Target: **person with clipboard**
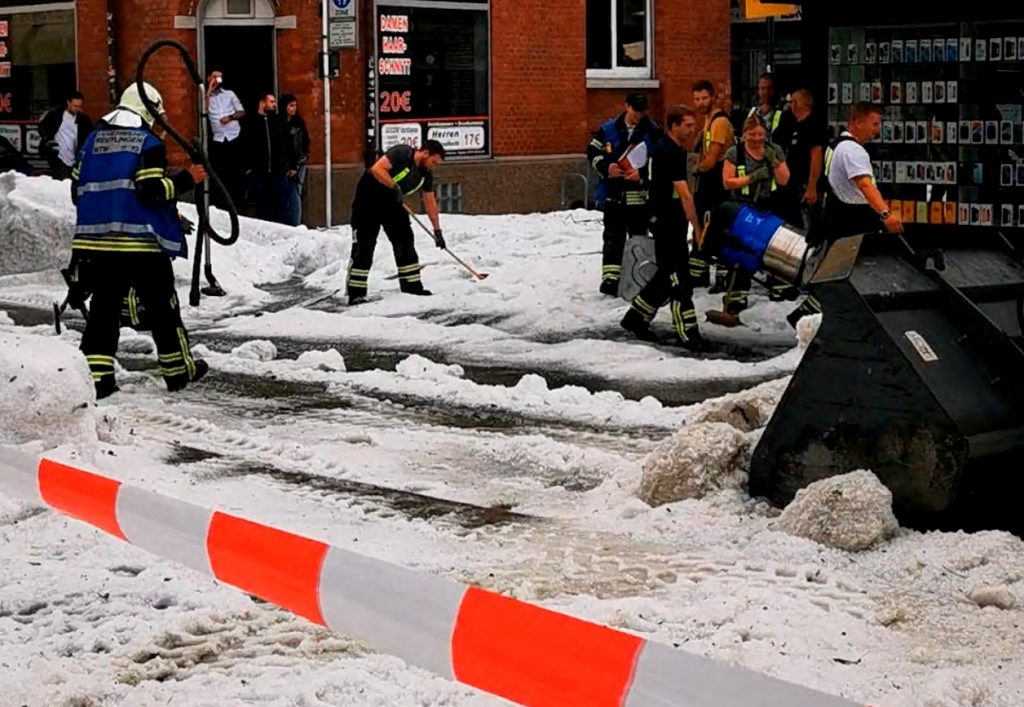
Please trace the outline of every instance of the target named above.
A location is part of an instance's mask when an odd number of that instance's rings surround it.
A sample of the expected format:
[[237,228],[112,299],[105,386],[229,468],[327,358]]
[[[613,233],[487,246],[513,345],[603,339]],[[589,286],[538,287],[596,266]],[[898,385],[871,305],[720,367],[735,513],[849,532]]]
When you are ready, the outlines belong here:
[[600,176],[596,196],[597,206],[604,210],[603,253],[600,292],[614,297],[618,293],[624,247],[628,235],[646,235],[649,216],[646,171],[647,157],[654,143],[662,137],[662,131],[647,115],[648,104],[647,95],[640,93],[626,95],[623,113],[605,123],[592,133],[587,152],[589,161]]

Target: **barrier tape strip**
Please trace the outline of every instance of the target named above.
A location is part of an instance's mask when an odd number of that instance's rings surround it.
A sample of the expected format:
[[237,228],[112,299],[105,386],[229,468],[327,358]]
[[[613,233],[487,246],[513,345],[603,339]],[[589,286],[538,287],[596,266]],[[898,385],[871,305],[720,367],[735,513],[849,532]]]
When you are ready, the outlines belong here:
[[852,707],[854,702],[643,639],[643,638],[494,593],[364,556],[276,528],[158,494],[46,458],[36,459],[0,446],[0,491],[46,505],[161,557],[179,562],[321,625],[445,677],[524,705],[543,707]]

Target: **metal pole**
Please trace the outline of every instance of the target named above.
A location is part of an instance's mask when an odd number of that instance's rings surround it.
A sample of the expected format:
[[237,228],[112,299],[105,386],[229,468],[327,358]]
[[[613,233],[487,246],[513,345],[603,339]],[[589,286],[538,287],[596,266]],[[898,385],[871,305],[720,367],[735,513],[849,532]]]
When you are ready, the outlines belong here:
[[325,225],[329,228],[332,224],[332,216],[331,143],[331,117],[329,41],[329,21],[328,17],[330,0],[322,0],[322,66],[324,98],[325,173]]
[[775,22],[774,17],[768,17],[766,22],[767,30],[766,72],[770,73],[774,73],[774,66]]

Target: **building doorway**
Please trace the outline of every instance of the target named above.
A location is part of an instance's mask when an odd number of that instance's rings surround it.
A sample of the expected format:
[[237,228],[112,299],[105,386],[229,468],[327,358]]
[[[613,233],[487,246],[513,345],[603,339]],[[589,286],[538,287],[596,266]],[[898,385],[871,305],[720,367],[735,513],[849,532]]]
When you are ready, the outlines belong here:
[[209,0],[205,5],[200,19],[201,37],[200,63],[203,76],[216,69],[224,73],[225,87],[234,91],[248,114],[255,113],[259,101],[264,93],[277,91],[276,54],[274,10],[269,0]]
[[[276,93],[276,75],[274,57],[274,28],[270,26],[206,26],[202,32],[205,49],[205,74],[216,69],[223,73],[226,87],[234,91],[248,114],[254,114],[262,94],[269,92]],[[239,52],[238,47],[244,47],[246,52]]]

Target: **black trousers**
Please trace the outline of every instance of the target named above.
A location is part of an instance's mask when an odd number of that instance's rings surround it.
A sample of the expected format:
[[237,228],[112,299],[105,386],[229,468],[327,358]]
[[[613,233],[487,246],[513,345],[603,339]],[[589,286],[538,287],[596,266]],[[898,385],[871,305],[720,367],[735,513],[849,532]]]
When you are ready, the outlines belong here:
[[[225,187],[236,207],[242,209],[245,205],[245,157],[242,146],[242,139],[239,137],[232,141],[218,142],[211,140],[209,144],[209,154],[211,165]],[[226,208],[226,202],[219,190],[211,186],[210,204],[222,208]]]
[[648,228],[649,210],[646,203],[629,205],[609,200],[605,205],[604,216],[602,267],[602,282],[619,282],[621,275],[621,268],[625,244],[628,236],[646,234]]
[[108,253],[97,252],[79,255],[78,267],[79,277],[87,289],[92,291],[90,315],[79,347],[85,355],[95,384],[114,383],[114,357],[117,350],[123,309],[136,296],[145,304],[146,326],[150,329],[157,348],[160,371],[169,387],[176,382],[192,380],[196,372],[194,359],[191,355],[188,336],[181,319],[172,266],[169,258],[161,253]]
[[696,331],[698,325],[689,274],[689,264],[687,250],[687,222],[683,219],[673,220],[659,220],[652,223],[650,228],[655,240],[656,261],[658,265],[655,275],[633,300],[631,306],[645,321],[650,322],[660,307],[670,300],[673,324],[676,334],[685,341]]
[[348,297],[364,297],[367,292],[369,276],[379,232],[382,227],[392,246],[398,272],[400,288],[402,292],[422,292],[423,288],[420,265],[414,243],[414,237],[409,216],[393,198],[385,200],[375,195],[360,182],[353,205],[352,218],[353,239],[351,257],[347,280]]

